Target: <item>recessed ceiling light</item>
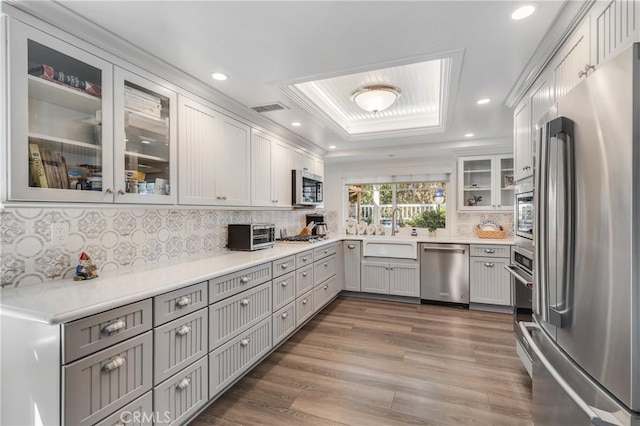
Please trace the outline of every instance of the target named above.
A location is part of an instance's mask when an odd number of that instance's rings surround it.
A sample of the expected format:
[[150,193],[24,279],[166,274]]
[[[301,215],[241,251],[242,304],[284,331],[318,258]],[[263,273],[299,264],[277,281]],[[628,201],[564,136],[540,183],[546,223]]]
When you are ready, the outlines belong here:
[[228,75],[219,72],[215,72],[211,74],[211,76],[212,78],[219,81],[223,81],[228,79]]
[[484,98],[477,100],[476,104],[481,105],[487,104],[491,102],[491,99],[489,98]]
[[295,127],[299,127],[303,124],[301,122],[295,121],[290,124]]
[[474,133],[467,133],[463,136],[468,137],[473,137],[474,135]]
[[511,18],[514,20],[520,20],[525,18],[533,14],[536,8],[534,5],[524,5],[516,10],[512,13]]
[[151,142],[147,140],[142,140],[141,143],[144,144],[150,144]]
[[329,149],[336,149],[336,146],[335,145],[331,145],[330,144]]

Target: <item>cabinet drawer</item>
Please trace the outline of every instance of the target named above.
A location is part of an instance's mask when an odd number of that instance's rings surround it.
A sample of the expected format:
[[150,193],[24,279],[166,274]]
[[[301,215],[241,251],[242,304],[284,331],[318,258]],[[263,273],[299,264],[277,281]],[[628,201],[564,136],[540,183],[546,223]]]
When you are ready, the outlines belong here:
[[154,385],[158,384],[207,353],[208,349],[207,342],[207,308],[168,323],[154,329]]
[[296,296],[298,297],[313,288],[314,281],[313,277],[313,272],[314,268],[313,265],[309,265],[302,269],[299,269],[296,273]]
[[278,344],[296,328],[295,302],[291,302],[290,304],[281,309],[272,315],[273,339],[273,346]]
[[313,263],[313,250],[309,250],[304,252],[297,255],[296,256],[296,268],[300,268]]
[[66,364],[151,329],[152,325],[152,303],[151,298],[143,301],[128,305],[65,324],[62,327],[64,347],[63,354],[63,363]]
[[294,271],[296,267],[296,259],[294,255],[281,259],[279,259],[273,262],[273,276],[274,278],[285,274]]
[[151,426],[153,423],[153,400],[152,391],[148,391],[145,395],[137,399],[106,418],[95,425],[98,426],[113,426],[123,424],[129,426]]
[[296,272],[292,272],[286,275],[273,279],[273,311],[278,310],[295,299],[296,293]]
[[198,310],[208,305],[207,288],[207,282],[203,282],[181,289],[177,290],[154,297],[153,301],[154,305],[154,325],[157,326],[173,320],[190,313]]
[[193,414],[208,401],[208,391],[207,387],[208,375],[207,357],[204,357],[197,362],[181,371],[173,376],[164,383],[154,388],[153,392],[153,396],[155,403],[155,411],[160,420],[155,422],[163,424],[173,425],[182,423]]
[[314,305],[313,301],[314,293],[312,289],[310,291],[296,299],[296,327],[298,327],[308,319],[313,314],[314,310]]
[[336,244],[332,243],[316,249],[314,249],[314,261],[317,261],[321,259],[329,256],[336,253]]
[[243,331],[265,318],[270,317],[272,312],[271,305],[271,283],[265,283],[255,288],[232,297],[224,301],[217,303],[209,307],[209,348],[212,350],[225,342],[238,333]]
[[470,246],[470,255],[472,256],[493,257],[510,258],[510,245],[478,245],[474,244]]
[[260,284],[271,280],[272,275],[271,266],[271,262],[267,263],[209,280],[209,303],[213,303],[243,291]]
[[503,268],[510,263],[509,259],[499,259],[488,257],[471,257],[470,262],[470,302],[477,303],[500,305],[507,306],[511,305],[511,283],[510,274]]
[[320,284],[328,278],[336,273],[336,254],[329,257],[321,260],[314,263],[314,285]]
[[313,303],[314,306],[313,311],[316,312],[324,306],[335,294],[336,281],[335,276],[322,283],[314,288]]
[[133,338],[73,363],[63,368],[63,424],[78,425],[89,425],[129,403],[151,389],[152,381],[152,339],[152,331]]
[[209,356],[210,375],[209,386],[209,397],[212,398],[235,379],[240,376],[258,360],[269,351],[271,347],[271,316],[269,318],[261,322],[214,351]]

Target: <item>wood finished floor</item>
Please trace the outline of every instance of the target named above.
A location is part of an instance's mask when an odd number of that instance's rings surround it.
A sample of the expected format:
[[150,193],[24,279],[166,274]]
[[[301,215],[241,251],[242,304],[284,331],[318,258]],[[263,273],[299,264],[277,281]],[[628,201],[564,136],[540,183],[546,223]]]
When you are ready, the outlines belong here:
[[190,424],[195,425],[340,425],[531,425],[531,381],[516,355],[510,315],[471,311],[444,306],[416,305],[344,297],[340,297],[229,390]]

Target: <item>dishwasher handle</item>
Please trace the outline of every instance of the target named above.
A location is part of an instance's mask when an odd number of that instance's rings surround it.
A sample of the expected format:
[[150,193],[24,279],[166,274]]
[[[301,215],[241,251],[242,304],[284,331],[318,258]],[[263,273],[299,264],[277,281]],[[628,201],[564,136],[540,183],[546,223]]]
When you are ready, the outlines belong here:
[[467,249],[467,246],[463,245],[438,244],[437,244],[422,244],[423,251],[437,251],[458,252],[465,253]]

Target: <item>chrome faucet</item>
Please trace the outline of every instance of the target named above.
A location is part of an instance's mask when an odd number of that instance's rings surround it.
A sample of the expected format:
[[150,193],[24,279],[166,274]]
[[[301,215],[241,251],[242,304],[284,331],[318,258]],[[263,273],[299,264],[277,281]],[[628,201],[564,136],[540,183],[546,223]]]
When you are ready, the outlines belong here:
[[391,232],[391,236],[395,236],[396,235],[397,221],[396,213],[397,213],[401,210],[397,207],[393,209],[391,215],[392,222],[391,227],[392,227]]

